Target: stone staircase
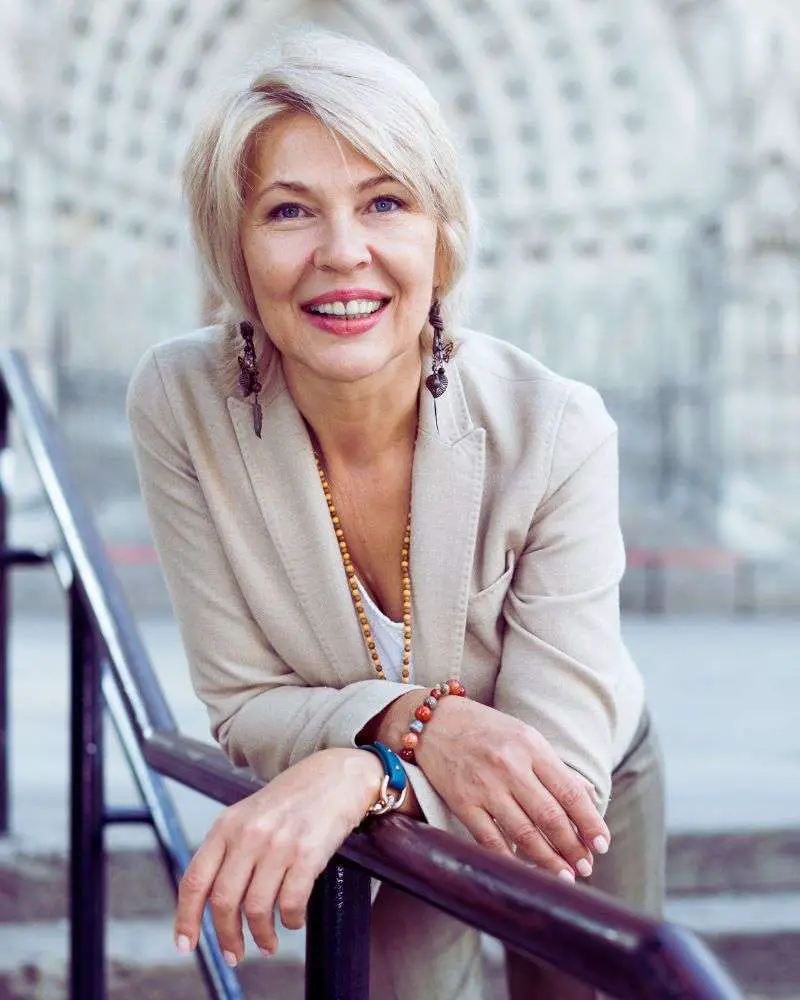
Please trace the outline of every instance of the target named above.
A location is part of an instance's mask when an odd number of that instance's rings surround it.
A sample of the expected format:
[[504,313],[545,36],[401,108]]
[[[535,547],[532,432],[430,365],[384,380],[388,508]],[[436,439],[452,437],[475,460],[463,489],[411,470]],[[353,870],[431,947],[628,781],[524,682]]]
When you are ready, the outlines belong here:
[[[800,830],[756,834],[672,836],[669,849],[669,916],[697,928],[733,973],[748,997],[800,998]],[[171,923],[173,900],[158,858],[151,850],[122,849],[109,855],[109,999],[137,997],[149,1000],[197,1000],[207,994],[194,961],[179,959],[172,946]],[[63,1000],[67,936],[66,864],[62,853],[28,854],[7,847],[0,861],[0,993],[1,1000]],[[240,969],[248,1000],[303,1000],[303,934],[284,934],[278,956],[266,961],[253,948]],[[505,1000],[501,951],[495,942],[486,941],[486,1000]]]

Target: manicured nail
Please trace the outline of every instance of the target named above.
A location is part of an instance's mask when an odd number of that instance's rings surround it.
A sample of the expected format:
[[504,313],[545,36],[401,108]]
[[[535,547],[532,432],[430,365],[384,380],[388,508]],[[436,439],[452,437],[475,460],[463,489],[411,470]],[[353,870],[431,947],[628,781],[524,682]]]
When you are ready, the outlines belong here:
[[192,948],[190,938],[185,935],[179,935],[176,940],[176,946],[179,953],[184,956],[189,954]]
[[609,848],[608,842],[603,836],[599,836],[593,840],[593,846],[597,853],[602,855],[607,853]]
[[223,951],[223,957],[225,962],[227,966],[231,968],[235,968],[238,964],[238,960],[235,954],[229,951]]
[[266,948],[259,948],[259,950],[264,957],[271,958],[273,954],[274,953],[270,950]]
[[558,873],[558,877],[564,881],[574,885],[575,882],[575,877],[573,873],[567,869],[563,869]]
[[587,878],[592,875],[592,866],[588,860],[582,857],[576,864],[576,868],[578,872],[582,877]]

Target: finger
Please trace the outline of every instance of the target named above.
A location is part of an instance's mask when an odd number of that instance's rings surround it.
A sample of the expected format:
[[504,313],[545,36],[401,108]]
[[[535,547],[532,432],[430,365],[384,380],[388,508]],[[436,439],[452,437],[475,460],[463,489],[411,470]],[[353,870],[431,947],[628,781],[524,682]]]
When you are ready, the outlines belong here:
[[533,825],[546,839],[554,851],[575,871],[583,877],[588,877],[592,874],[593,858],[561,804],[534,778],[534,784],[527,789],[517,791],[516,802],[520,812],[526,817],[528,825]]
[[226,963],[232,967],[242,959],[244,952],[244,944],[242,932],[242,906],[253,872],[254,862],[252,854],[228,851],[214,882],[210,897],[210,903],[213,921]]
[[309,898],[316,880],[324,868],[330,856],[330,852],[324,853],[313,845],[305,846],[301,844],[298,848],[293,863],[288,870],[279,893],[278,903],[282,924],[289,929],[299,929],[304,925]]
[[538,868],[560,877],[574,884],[576,874],[572,866],[554,848],[545,837],[542,832],[515,800],[509,797],[496,807],[495,819],[506,835],[517,847],[517,856],[521,855],[534,864]]
[[482,807],[472,806],[455,814],[467,828],[478,844],[496,853],[510,857],[514,857],[514,853],[502,831],[489,814]]
[[278,942],[274,920],[274,912],[278,893],[285,875],[286,866],[271,856],[264,855],[257,866],[252,876],[244,901],[244,912],[254,939],[260,949],[273,955],[277,951]]
[[183,953],[187,953],[197,945],[205,905],[226,852],[225,841],[221,838],[209,837],[191,859],[179,883],[174,930],[177,948]]
[[546,760],[536,767],[534,776],[560,805],[576,828],[579,835],[586,845],[601,854],[606,853],[610,844],[611,837],[609,829],[596,807],[589,792],[590,785],[583,776],[576,773],[566,765],[550,750]]
[[598,810],[584,781],[566,769],[560,782],[548,787],[549,792],[562,807],[573,824],[587,847],[593,849],[599,854],[604,854],[608,851],[611,840],[610,830]]

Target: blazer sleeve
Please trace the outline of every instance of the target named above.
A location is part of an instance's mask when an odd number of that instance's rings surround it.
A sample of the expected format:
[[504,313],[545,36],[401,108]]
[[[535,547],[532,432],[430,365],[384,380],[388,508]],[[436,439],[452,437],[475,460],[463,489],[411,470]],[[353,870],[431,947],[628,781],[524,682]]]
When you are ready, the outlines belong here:
[[494,705],[540,730],[563,760],[593,783],[599,808],[605,810],[610,795],[614,730],[616,725],[615,696],[620,673],[628,654],[620,635],[619,586],[626,562],[618,514],[618,464],[616,427],[596,390],[577,383],[565,402],[552,447],[550,475],[545,494],[536,511],[503,608],[506,626]]
[[[279,658],[254,618],[240,588],[208,510],[200,482],[179,423],[168,398],[155,351],[151,351],[141,360],[128,389],[127,408],[141,490],[189,665],[193,686],[209,712],[214,737],[234,764],[248,766],[266,782],[312,752],[331,747],[356,747],[355,738],[366,723],[396,698],[409,690],[407,686],[379,680],[364,680],[341,688],[308,687],[294,670]],[[408,764],[409,775],[426,819],[432,824],[458,833],[460,825],[419,769]]]

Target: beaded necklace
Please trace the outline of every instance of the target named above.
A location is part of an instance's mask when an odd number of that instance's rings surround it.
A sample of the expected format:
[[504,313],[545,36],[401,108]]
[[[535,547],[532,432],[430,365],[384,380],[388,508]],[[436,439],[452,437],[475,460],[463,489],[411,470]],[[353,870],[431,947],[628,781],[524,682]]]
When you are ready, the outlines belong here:
[[[331,488],[322,466],[319,456],[315,453],[315,459],[321,484],[340,550],[353,602],[370,657],[379,679],[387,680],[364,606],[355,568],[352,562],[340,520],[335,507]],[[402,684],[409,684],[412,630],[411,625],[411,585],[409,569],[409,562],[411,527],[411,515],[409,511],[401,551],[401,562],[403,609],[403,633]]]

